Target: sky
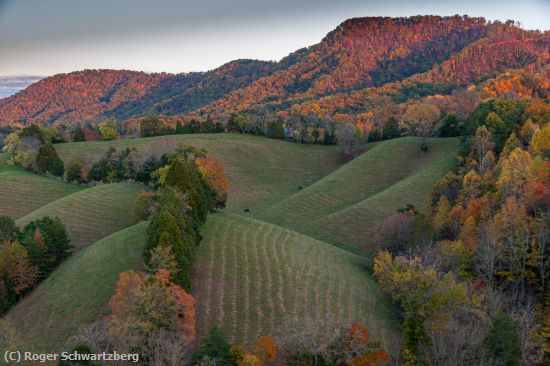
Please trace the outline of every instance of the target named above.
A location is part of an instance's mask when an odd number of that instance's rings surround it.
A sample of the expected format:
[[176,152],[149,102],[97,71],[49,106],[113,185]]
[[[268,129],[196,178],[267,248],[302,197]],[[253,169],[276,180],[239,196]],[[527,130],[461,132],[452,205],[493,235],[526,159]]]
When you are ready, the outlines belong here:
[[0,0],[0,76],[44,76],[84,69],[109,68],[173,73],[210,70],[234,59],[245,58],[268,60],[278,60],[297,49],[317,43],[331,30],[347,18],[367,16],[406,16],[422,14],[448,15],[463,14],[501,20],[513,19],[520,22],[523,28],[546,30],[550,29],[550,0],[417,0],[199,0]]

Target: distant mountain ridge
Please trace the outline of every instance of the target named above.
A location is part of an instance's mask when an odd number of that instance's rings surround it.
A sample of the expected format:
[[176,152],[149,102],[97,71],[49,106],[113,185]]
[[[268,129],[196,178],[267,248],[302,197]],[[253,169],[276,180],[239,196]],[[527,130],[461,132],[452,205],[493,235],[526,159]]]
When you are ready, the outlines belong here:
[[487,23],[485,19],[462,16],[445,17],[435,16],[416,16],[407,18],[371,17],[349,19],[328,34],[320,43],[297,51],[278,62],[250,60],[235,60],[211,71],[200,73],[168,74],[164,73],[152,74],[131,71],[89,70],[57,75],[47,78],[8,98],[0,99],[0,125],[24,125],[35,123],[43,125],[62,124],[71,125],[110,116],[125,119],[151,114],[210,116],[221,121],[234,111],[255,114],[275,113],[283,111],[320,110],[327,115],[339,113],[364,113],[382,97],[401,103],[409,98],[438,93],[444,94],[471,84],[479,84],[510,70],[549,65],[550,34],[523,30],[512,23]]
[[24,89],[33,83],[43,78],[42,76],[0,76],[0,99],[10,96],[23,89]]

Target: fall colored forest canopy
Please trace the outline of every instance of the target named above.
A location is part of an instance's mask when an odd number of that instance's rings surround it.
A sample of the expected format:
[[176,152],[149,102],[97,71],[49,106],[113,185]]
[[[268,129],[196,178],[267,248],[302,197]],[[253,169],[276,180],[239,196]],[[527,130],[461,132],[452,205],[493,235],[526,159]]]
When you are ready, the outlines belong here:
[[[360,123],[369,129],[376,128],[391,115],[400,115],[403,103],[428,97],[439,98],[432,103],[443,104],[453,110],[470,107],[469,100],[476,96],[452,93],[459,90],[477,91],[495,96],[513,94],[523,97],[548,97],[548,66],[550,39],[548,33],[522,30],[512,22],[488,22],[484,19],[464,16],[417,16],[408,18],[368,17],[346,20],[319,43],[297,51],[275,63],[250,60],[236,60],[206,73],[172,74],[150,74],[129,71],[89,70],[58,75],[44,79],[11,97],[0,100],[0,125],[16,127],[33,123],[45,126],[57,125],[71,141],[74,126],[93,126],[109,117],[120,121],[119,131],[131,136],[132,119],[149,115],[176,116],[185,124],[193,118],[204,123],[209,117],[215,122],[225,123],[232,113],[243,113],[261,125],[277,118],[292,124],[322,125],[328,121],[339,123]],[[176,120],[167,120],[174,125]]]

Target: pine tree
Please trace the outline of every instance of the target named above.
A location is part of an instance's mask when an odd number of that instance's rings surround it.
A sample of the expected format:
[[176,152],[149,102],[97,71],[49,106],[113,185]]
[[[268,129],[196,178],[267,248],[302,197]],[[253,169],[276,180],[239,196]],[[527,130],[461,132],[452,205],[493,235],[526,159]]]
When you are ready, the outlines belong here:
[[51,143],[42,145],[39,149],[38,154],[36,160],[36,167],[39,173],[45,174],[47,172],[52,174],[55,176],[63,176],[64,172],[64,165],[62,161],[59,157],[54,147]]
[[81,142],[86,141],[84,130],[79,126],[78,126],[75,131],[73,135],[73,141],[76,142]]
[[507,366],[514,366],[519,365],[520,350],[520,346],[518,338],[516,325],[511,317],[501,312],[499,312],[494,319],[484,344],[484,356],[486,360],[492,364]]
[[14,220],[7,216],[0,215],[0,245],[5,241],[14,241],[19,235],[19,229],[16,224]]
[[208,332],[204,338],[203,338],[196,355],[196,359],[199,364],[201,360],[209,359],[214,361],[216,365],[225,366],[232,366],[236,363],[230,350],[231,346],[227,341],[222,330],[216,326],[213,326]]
[[189,206],[191,206],[192,210],[191,214],[197,223],[204,223],[210,206],[208,193],[206,189],[206,185],[200,175],[194,162],[190,162],[185,160],[180,157],[176,157],[169,167],[165,181],[166,185],[174,187],[187,196]]

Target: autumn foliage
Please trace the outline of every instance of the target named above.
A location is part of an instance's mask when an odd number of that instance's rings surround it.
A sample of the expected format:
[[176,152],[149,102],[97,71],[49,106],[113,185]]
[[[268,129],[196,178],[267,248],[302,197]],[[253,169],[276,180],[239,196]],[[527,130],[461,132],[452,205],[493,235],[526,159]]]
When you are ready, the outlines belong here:
[[194,341],[196,332],[195,317],[195,307],[196,301],[180,287],[170,282],[167,270],[160,270],[155,274],[149,275],[133,272],[124,272],[120,274],[114,294],[109,303],[111,314],[109,318],[109,331],[112,338],[120,338],[137,348],[144,345],[147,337],[162,330],[167,330],[181,333],[190,342]]
[[540,32],[523,30],[511,22],[488,22],[483,18],[457,16],[418,16],[406,18],[372,17],[349,19],[328,34],[320,43],[294,52],[277,63],[248,60],[233,61],[209,72],[172,75],[106,70],[88,70],[46,78],[15,95],[0,101],[0,122],[13,126],[36,124],[74,125],[89,121],[96,123],[107,117],[115,117],[122,121],[155,114],[165,117],[181,115],[203,121],[210,115],[214,122],[226,122],[232,113],[245,113],[255,118],[296,117],[306,120],[328,120],[338,123],[341,118],[372,126],[372,119],[387,118],[384,108],[435,95],[444,97],[456,90],[473,89],[490,96],[548,97],[549,36]]

